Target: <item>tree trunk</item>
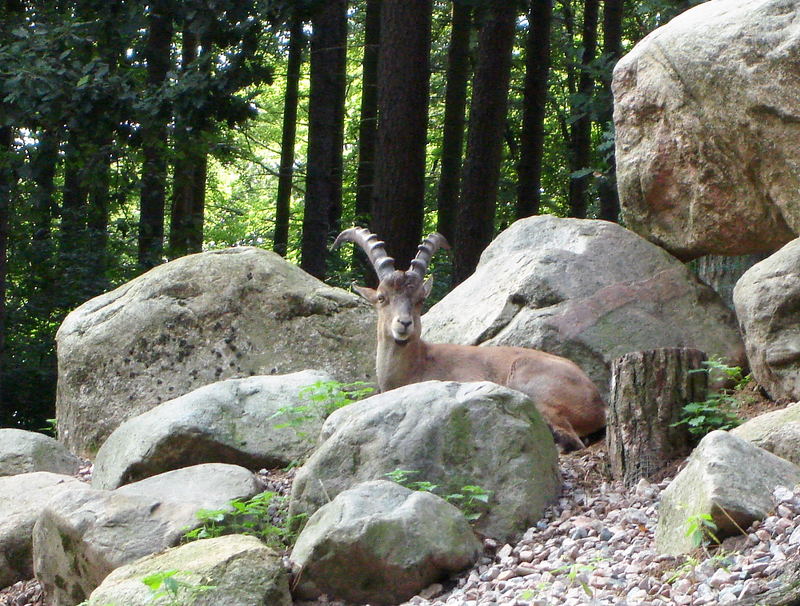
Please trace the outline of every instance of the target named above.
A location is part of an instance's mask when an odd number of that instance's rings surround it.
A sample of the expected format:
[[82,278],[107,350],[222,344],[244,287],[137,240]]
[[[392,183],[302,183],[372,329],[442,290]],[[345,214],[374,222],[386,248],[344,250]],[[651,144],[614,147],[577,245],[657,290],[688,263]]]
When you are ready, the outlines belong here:
[[292,18],[288,50],[286,85],[284,100],[283,122],[281,144],[281,151],[273,244],[273,251],[282,256],[287,256],[292,186],[294,169],[299,87],[303,50],[305,43],[304,24],[300,15],[296,13]]
[[733,290],[737,281],[750,267],[770,256],[766,254],[751,254],[738,256],[707,255],[699,258],[692,262],[691,266],[700,280],[707,284],[718,294],[729,309],[733,310]]
[[373,205],[372,229],[387,242],[387,249],[397,260],[399,268],[405,269],[416,254],[422,233],[425,187],[425,165],[430,78],[429,63],[431,32],[432,0],[384,0],[381,17],[381,41],[379,61],[378,100],[379,113],[377,155],[380,161],[376,168],[376,184]]
[[490,242],[494,232],[494,220],[505,129],[512,51],[517,13],[516,3],[503,0],[492,0],[485,25],[480,33],[470,112],[466,162],[464,167],[454,245],[455,250],[453,279],[454,285],[462,282],[474,271],[482,251]]
[[319,279],[325,279],[328,253],[327,243],[331,228],[331,218],[336,217],[341,206],[342,186],[342,159],[346,70],[347,0],[332,0],[323,4],[312,18],[312,34],[310,50],[310,84],[308,148],[305,204],[302,235],[301,268]]
[[452,8],[451,35],[448,51],[448,59],[443,126],[441,160],[441,169],[437,199],[438,215],[437,230],[451,242],[454,240],[460,181],[465,127],[465,113],[470,65],[470,36],[472,29],[472,6],[462,0],[454,0]]
[[[603,54],[608,64],[603,71],[602,84],[602,95],[605,107],[599,119],[606,129],[614,132],[613,115],[613,97],[611,88],[613,68],[622,55],[622,24],[624,9],[624,0],[604,0],[603,29],[604,35]],[[616,165],[613,147],[609,153],[607,174],[598,183],[598,192],[600,207],[599,218],[610,221],[617,222],[619,218],[619,202],[616,181]]]
[[10,126],[2,126],[0,130],[0,408],[4,400],[4,380],[6,368],[5,342],[6,338],[6,298],[8,243],[9,223],[12,194],[16,181],[16,176],[12,159],[13,132]]
[[[167,161],[167,119],[161,111],[151,107],[142,121],[142,170],[140,200],[140,211],[138,245],[138,263],[141,270],[147,270],[162,262],[163,251]],[[156,0],[150,4],[149,29],[145,53],[148,86],[151,93],[157,91],[164,83],[170,64],[171,39],[173,30],[168,0]]]
[[612,474],[617,479],[622,479],[626,486],[633,486],[639,479],[650,477],[678,458],[687,455],[691,449],[690,433],[685,425],[673,426],[680,418],[683,407],[689,403],[706,399],[707,372],[691,372],[703,368],[702,362],[706,360],[705,354],[699,350],[682,348],[664,348],[629,353],[614,360],[612,364],[612,380],[606,432],[609,458]]
[[520,138],[520,158],[518,166],[518,181],[516,214],[518,219],[539,214],[541,201],[541,179],[545,129],[544,121],[548,89],[548,83],[550,64],[550,36],[553,8],[553,0],[532,0],[528,18],[529,27],[526,50],[522,132]]
[[[597,44],[597,31],[599,7],[599,0],[585,0],[582,33],[582,41],[583,51],[581,59],[581,71],[578,80],[577,95],[572,108],[574,121],[571,133],[571,161],[570,166],[572,173],[590,168],[591,160],[591,102],[594,86],[591,64],[595,57]],[[569,184],[569,213],[571,217],[586,218],[588,206],[587,196],[590,174],[579,176],[571,176]]]

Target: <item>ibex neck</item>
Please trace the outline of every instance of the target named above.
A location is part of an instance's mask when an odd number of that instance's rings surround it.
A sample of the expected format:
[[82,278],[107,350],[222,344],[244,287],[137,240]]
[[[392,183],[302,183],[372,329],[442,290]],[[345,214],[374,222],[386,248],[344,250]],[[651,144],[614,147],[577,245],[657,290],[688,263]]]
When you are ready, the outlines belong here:
[[412,378],[418,375],[417,371],[424,359],[426,344],[417,337],[404,344],[397,344],[392,338],[381,335],[378,339],[376,363],[376,371],[378,383],[381,391],[384,392],[417,381]]

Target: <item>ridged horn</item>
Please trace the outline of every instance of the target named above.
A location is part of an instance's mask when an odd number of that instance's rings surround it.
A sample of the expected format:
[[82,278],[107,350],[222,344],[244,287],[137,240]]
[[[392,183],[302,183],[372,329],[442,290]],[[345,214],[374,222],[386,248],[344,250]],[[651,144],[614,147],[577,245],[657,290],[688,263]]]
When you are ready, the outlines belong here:
[[441,248],[450,250],[450,246],[444,236],[437,232],[428,235],[418,247],[418,252],[414,260],[412,260],[408,271],[418,276],[420,280],[424,280],[429,264],[434,254]]
[[377,235],[365,228],[357,227],[353,227],[343,231],[338,235],[331,248],[335,249],[343,242],[352,242],[360,246],[366,253],[377,275],[379,280],[382,280],[395,271],[394,263],[394,259],[388,256],[385,250],[385,243],[378,239]]

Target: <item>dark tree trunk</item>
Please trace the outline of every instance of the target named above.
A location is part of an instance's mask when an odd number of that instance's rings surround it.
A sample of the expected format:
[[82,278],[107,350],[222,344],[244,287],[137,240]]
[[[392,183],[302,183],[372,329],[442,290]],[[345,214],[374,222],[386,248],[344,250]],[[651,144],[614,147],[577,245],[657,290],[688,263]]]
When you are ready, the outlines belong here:
[[687,455],[691,449],[691,437],[686,425],[672,426],[680,420],[682,409],[686,404],[705,400],[708,376],[706,372],[691,372],[702,368],[707,356],[699,350],[680,348],[665,348],[630,353],[615,359],[612,364],[612,378],[607,427],[608,454],[613,477],[624,481],[626,486],[633,486],[639,479],[650,477],[678,458]]
[[734,310],[733,297],[733,291],[737,282],[747,270],[757,263],[763,260],[770,255],[764,254],[749,254],[751,255],[733,256],[711,255],[701,257],[693,261],[691,265],[699,279],[708,285],[718,294],[729,309]]
[[299,87],[303,51],[305,44],[304,24],[300,15],[294,14],[291,26],[288,50],[286,85],[284,104],[280,162],[273,246],[273,251],[284,257],[287,253],[290,216],[290,207],[294,169]]
[[539,214],[541,202],[541,179],[545,132],[544,123],[550,65],[550,36],[553,8],[553,0],[532,0],[528,18],[529,28],[526,47],[525,73],[523,107],[523,121],[520,139],[520,159],[518,164],[517,219]]
[[[624,0],[604,0],[603,30],[604,34],[603,54],[609,64],[603,72],[602,85],[602,92],[605,108],[599,120],[613,131],[613,97],[611,89],[613,67],[622,56],[622,24],[624,9]],[[616,181],[616,173],[615,156],[612,149],[608,160],[609,166],[607,174],[598,182],[598,191],[600,206],[599,218],[610,221],[617,222],[619,217],[619,202]]]
[[384,0],[381,18],[381,41],[379,63],[378,98],[379,113],[377,155],[380,161],[376,167],[376,186],[374,199],[372,228],[387,244],[388,251],[398,260],[398,268],[405,268],[416,254],[422,231],[425,187],[425,163],[430,76],[429,65],[432,7],[432,0]]
[[465,127],[465,113],[470,65],[470,37],[472,29],[472,6],[462,0],[454,0],[452,8],[451,35],[449,44],[442,140],[441,169],[437,198],[438,210],[437,230],[445,236],[450,242],[454,240],[460,181]]
[[109,198],[111,163],[111,148],[113,144],[113,139],[109,130],[98,142],[92,158],[92,180],[88,187],[87,246],[87,250],[89,254],[88,264],[89,276],[91,280],[89,296],[95,295],[106,290],[108,286],[106,274],[108,266],[108,242]]
[[364,54],[362,64],[362,91],[358,140],[359,150],[359,161],[357,173],[357,186],[355,206],[355,224],[360,225],[368,225],[371,217],[371,207],[375,182],[375,156],[377,133],[378,101],[378,67],[380,47],[380,29],[382,0],[367,0],[366,5],[364,40]]
[[[591,71],[591,64],[595,57],[597,46],[597,31],[599,7],[599,0],[585,0],[582,33],[582,43],[581,70],[578,80],[577,99],[572,108],[574,120],[571,135],[570,167],[572,172],[581,171],[589,168],[591,163],[591,132],[592,118],[590,108],[594,85],[594,81]],[[587,214],[588,202],[587,198],[590,175],[570,177],[569,185],[569,213],[571,217],[585,218]]]
[[[60,236],[60,264],[62,275],[71,274],[80,263],[81,251],[85,245],[86,216],[88,193],[85,186],[86,176],[86,170],[84,154],[86,150],[78,135],[74,131],[69,133],[68,141],[64,148],[64,183],[62,193]],[[70,280],[74,279],[75,275],[69,275]]]
[[0,130],[0,408],[4,400],[4,379],[6,367],[5,343],[6,335],[6,296],[8,245],[9,224],[12,194],[16,181],[16,176],[12,160],[13,130],[8,126],[2,126]]
[[323,4],[312,18],[312,34],[310,50],[310,81],[308,149],[305,202],[301,257],[301,268],[321,280],[326,274],[327,241],[333,226],[330,221],[340,214],[342,190],[342,164],[346,62],[347,10],[347,0],[332,0]]
[[516,18],[516,3],[503,0],[492,0],[485,24],[480,32],[468,131],[466,160],[463,173],[459,209],[456,228],[453,281],[455,285],[469,277],[476,267],[481,253],[491,240],[494,232],[494,222],[505,128],[512,51]]
[[[163,253],[167,160],[167,118],[164,113],[151,108],[150,113],[142,119],[142,167],[138,248],[138,262],[140,269],[146,270],[162,262]],[[171,38],[173,32],[169,3],[165,0],[156,0],[150,4],[149,29],[145,52],[147,67],[147,79],[150,92],[156,92],[164,82],[170,65]]]

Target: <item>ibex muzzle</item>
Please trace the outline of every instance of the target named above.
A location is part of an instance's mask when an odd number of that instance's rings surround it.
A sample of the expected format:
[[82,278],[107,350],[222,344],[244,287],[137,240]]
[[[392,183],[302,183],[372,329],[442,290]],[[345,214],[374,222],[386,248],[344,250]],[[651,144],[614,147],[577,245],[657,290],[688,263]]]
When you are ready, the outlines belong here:
[[579,367],[567,359],[536,350],[516,347],[483,347],[447,344],[429,344],[421,339],[421,315],[423,302],[431,292],[431,280],[424,280],[431,258],[439,248],[449,248],[445,238],[437,233],[431,234],[420,244],[418,253],[407,271],[395,270],[393,259],[387,255],[384,243],[365,228],[355,227],[342,232],[333,244],[334,248],[345,241],[356,243],[365,251],[380,281],[377,289],[355,287],[358,293],[374,305],[378,314],[378,339],[376,370],[379,387],[384,391],[412,383],[430,380],[473,381],[488,380],[522,392],[531,398],[549,425],[559,446],[565,451],[584,447],[580,438],[605,427],[605,405],[596,387]]

